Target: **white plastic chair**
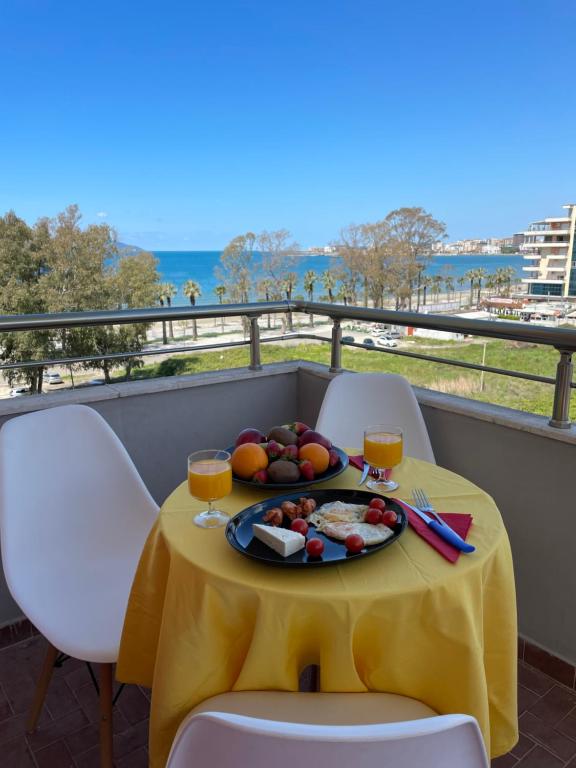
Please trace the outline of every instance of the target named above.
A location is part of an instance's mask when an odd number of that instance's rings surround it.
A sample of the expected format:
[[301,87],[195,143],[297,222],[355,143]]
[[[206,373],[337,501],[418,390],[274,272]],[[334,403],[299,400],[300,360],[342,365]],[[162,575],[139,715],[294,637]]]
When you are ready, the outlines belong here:
[[304,764],[318,768],[440,768],[490,768],[476,719],[465,715],[439,716],[423,704],[413,699],[389,694],[355,694],[249,692],[226,694],[209,699],[189,714],[177,732],[166,768],[236,768],[243,765],[252,768],[293,768]]
[[331,380],[325,394],[315,429],[327,437],[340,447],[362,448],[364,428],[374,424],[389,424],[403,429],[405,455],[430,462],[436,463],[426,426],[417,400],[410,384],[405,378],[396,374],[371,374],[342,373]]
[[91,408],[81,405],[69,405],[44,410],[12,419],[0,429],[0,538],[4,571],[10,592],[23,611],[48,641],[49,645],[31,713],[27,725],[29,732],[35,728],[58,653],[100,664],[100,697],[102,765],[112,765],[112,664],[116,661],[128,597],[139,558],[147,536],[158,513],[158,507],[147,490],[124,446],[103,418]]

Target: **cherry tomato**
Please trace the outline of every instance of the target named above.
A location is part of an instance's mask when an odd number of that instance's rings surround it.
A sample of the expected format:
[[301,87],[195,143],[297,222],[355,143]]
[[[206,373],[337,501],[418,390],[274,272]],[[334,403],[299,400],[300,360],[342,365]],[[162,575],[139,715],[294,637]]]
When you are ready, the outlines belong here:
[[295,518],[292,522],[290,527],[292,531],[299,533],[305,536],[307,535],[309,528],[308,523],[304,519],[300,518]]
[[396,524],[398,519],[397,514],[393,509],[387,509],[383,514],[382,519],[382,523],[387,526],[392,526]]
[[363,549],[365,545],[364,539],[358,534],[351,534],[347,536],[344,543],[348,551],[353,554],[359,553]]
[[322,540],[317,538],[312,538],[307,541],[306,546],[306,550],[309,556],[314,557],[320,557],[324,550],[324,544]]
[[374,498],[370,501],[369,506],[371,508],[375,508],[381,510],[382,512],[386,509],[386,505],[384,500],[381,498]]
[[375,525],[380,523],[382,520],[382,511],[379,509],[374,507],[370,507],[365,514],[364,521],[367,523]]

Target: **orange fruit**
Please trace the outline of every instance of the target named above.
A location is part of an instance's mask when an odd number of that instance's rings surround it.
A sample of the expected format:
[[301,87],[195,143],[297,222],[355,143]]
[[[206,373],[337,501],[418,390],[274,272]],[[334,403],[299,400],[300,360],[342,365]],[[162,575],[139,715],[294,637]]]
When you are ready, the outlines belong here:
[[329,465],[329,452],[325,447],[317,443],[309,443],[299,448],[299,459],[304,459],[309,460],[312,464],[315,474],[319,474],[325,472]]
[[232,470],[240,479],[250,480],[257,471],[268,468],[268,457],[265,450],[259,444],[253,443],[245,443],[236,447],[232,454],[231,461]]

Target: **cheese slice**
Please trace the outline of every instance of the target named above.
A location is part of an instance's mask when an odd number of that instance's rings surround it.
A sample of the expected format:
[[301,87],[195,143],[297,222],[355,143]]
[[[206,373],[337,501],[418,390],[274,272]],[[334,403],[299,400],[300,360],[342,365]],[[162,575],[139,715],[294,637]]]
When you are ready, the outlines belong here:
[[254,536],[283,557],[287,557],[304,548],[306,541],[305,536],[297,532],[282,528],[259,524],[253,524],[252,527]]

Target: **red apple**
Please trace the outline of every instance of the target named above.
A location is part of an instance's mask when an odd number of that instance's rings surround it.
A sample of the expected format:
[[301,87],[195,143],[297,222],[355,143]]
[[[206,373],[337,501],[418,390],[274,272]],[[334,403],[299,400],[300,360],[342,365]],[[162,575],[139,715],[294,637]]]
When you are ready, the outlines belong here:
[[265,437],[258,429],[252,428],[247,428],[242,430],[237,437],[235,444],[235,447],[245,443],[260,443],[265,441]]
[[309,443],[316,443],[321,445],[329,451],[332,447],[332,443],[329,439],[317,432],[313,430],[308,430],[302,433],[298,439],[298,446],[300,447]]
[[309,481],[313,480],[315,476],[314,469],[312,463],[308,460],[304,460],[299,463],[299,469],[301,475],[304,480]]

